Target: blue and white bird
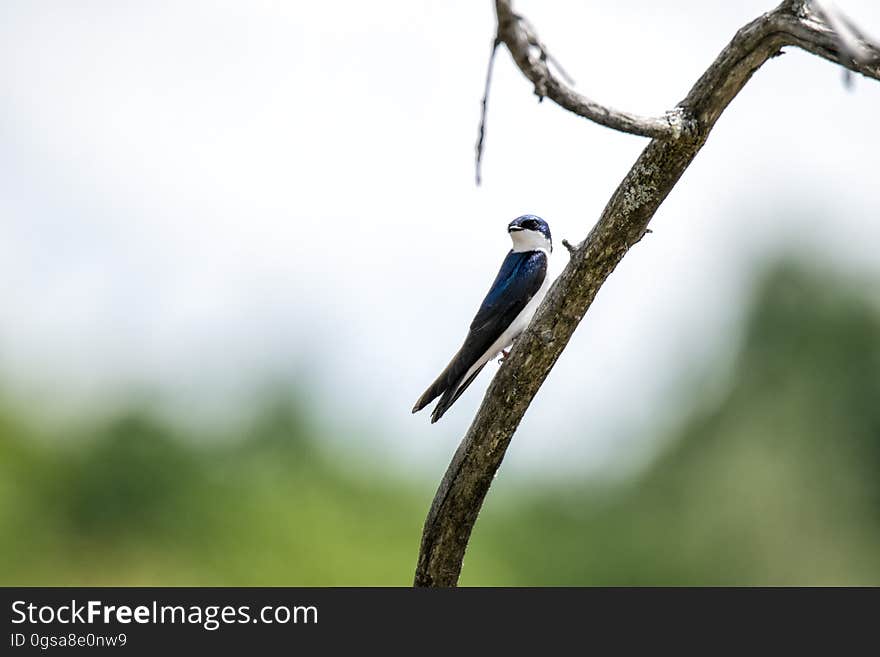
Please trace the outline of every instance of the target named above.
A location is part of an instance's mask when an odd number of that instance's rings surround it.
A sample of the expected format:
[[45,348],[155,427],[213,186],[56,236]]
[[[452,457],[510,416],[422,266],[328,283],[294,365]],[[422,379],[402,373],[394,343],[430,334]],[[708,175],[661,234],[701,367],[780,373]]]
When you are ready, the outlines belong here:
[[507,355],[506,350],[528,325],[549,287],[548,262],[552,249],[552,239],[548,224],[538,216],[528,214],[518,217],[507,226],[513,243],[513,249],[507,254],[491,287],[472,322],[464,343],[444,370],[417,401],[411,412],[418,412],[440,395],[440,400],[432,412],[431,423],[437,422],[473,381],[488,361],[500,353]]

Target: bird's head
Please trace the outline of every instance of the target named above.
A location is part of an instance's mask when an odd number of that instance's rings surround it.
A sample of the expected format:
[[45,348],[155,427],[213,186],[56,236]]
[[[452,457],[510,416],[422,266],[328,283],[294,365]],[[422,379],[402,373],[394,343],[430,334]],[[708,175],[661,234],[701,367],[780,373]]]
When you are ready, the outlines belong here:
[[552,251],[552,239],[548,224],[542,219],[535,215],[527,214],[519,217],[511,222],[507,228],[513,242],[513,251],[519,252],[539,250]]

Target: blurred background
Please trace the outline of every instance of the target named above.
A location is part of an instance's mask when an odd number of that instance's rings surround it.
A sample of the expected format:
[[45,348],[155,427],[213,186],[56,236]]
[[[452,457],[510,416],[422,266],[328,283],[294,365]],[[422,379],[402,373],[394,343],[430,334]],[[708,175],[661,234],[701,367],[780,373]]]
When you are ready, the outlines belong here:
[[[495,370],[487,369],[437,426],[409,409],[457,348],[509,245],[506,223],[527,211],[546,218],[558,242],[582,240],[647,140],[612,132],[536,100],[528,83],[500,49],[490,98],[482,187],[474,186],[473,150],[495,14],[487,2],[42,2],[5,1],[0,14],[0,583],[34,585],[409,585],[423,521],[437,485]],[[720,119],[706,146],[657,214],[651,229],[608,280],[520,426],[476,527],[460,580],[466,585],[693,584],[880,584],[880,177],[880,84],[857,77],[848,88],[838,67],[798,50],[766,63]],[[774,2],[522,2],[515,3],[587,96],[630,111],[657,115],[676,104],[738,28]],[[870,0],[837,3],[869,33],[880,37],[880,6]],[[568,254],[557,248],[551,271],[560,272]]]

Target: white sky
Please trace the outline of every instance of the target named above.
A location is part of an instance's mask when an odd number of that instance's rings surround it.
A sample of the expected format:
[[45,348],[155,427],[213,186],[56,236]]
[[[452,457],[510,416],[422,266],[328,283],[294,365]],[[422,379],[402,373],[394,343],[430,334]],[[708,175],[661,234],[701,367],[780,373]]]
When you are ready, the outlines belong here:
[[[458,346],[509,245],[504,226],[519,213],[534,212],[549,221],[556,239],[582,240],[646,141],[595,126],[536,98],[503,49],[499,54],[490,102],[483,187],[473,185],[473,151],[486,62],[494,24],[491,2],[45,2],[4,0],[0,12],[0,366],[5,388],[54,412],[102,402],[134,387],[162,387],[177,413],[226,421],[265,375],[290,376],[314,390],[315,405],[375,462],[445,463],[469,423],[489,380],[486,372],[437,426],[408,410]],[[880,84],[859,78],[848,93],[835,66],[794,49],[757,73],[719,122],[703,151],[658,213],[652,230],[611,277],[527,415],[510,452],[510,468],[598,473],[625,464],[638,436],[661,434],[670,419],[661,410],[709,366],[706,361],[736,341],[741,307],[762,257],[789,246],[859,271],[877,272]],[[678,102],[739,26],[773,6],[773,1],[679,2],[516,2],[583,91],[606,104],[656,115]],[[880,35],[880,2],[849,0],[839,3],[871,33]],[[561,271],[567,253],[557,248],[553,267]]]

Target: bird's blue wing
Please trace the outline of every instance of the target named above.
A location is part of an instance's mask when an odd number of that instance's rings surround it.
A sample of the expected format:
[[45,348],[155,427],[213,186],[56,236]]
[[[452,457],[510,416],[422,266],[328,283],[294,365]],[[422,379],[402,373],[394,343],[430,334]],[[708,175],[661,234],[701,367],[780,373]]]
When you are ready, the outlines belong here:
[[494,334],[486,349],[505,330],[540,288],[546,275],[547,261],[546,253],[540,251],[518,252],[509,252],[470,326],[471,332]]
[[467,336],[462,346],[445,369],[414,405],[413,412],[417,412],[438,396],[443,395],[432,413],[432,423],[437,421],[475,378],[477,371],[465,382],[466,373],[486,352],[510,325],[540,288],[545,279],[547,267],[547,255],[541,251],[517,252],[510,251],[504,260],[497,276],[472,322]]

